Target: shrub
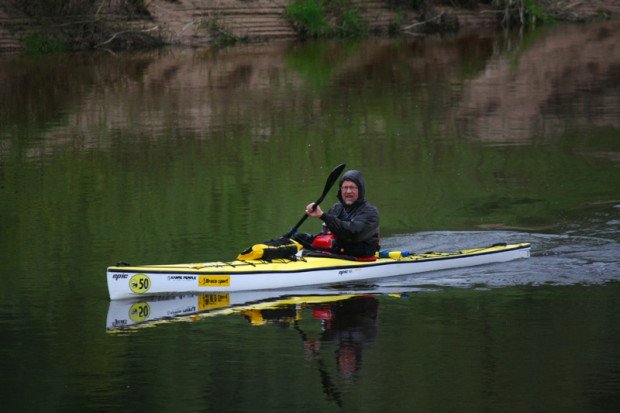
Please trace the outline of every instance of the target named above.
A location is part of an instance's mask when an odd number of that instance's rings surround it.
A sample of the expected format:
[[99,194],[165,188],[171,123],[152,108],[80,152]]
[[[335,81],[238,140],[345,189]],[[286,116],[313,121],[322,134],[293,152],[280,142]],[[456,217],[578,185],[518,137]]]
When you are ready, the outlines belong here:
[[345,37],[357,37],[365,35],[367,32],[366,24],[361,18],[357,10],[355,9],[348,9],[343,12],[339,19],[339,24],[335,32],[340,36]]
[[285,14],[287,18],[293,25],[298,33],[303,37],[321,37],[331,35],[331,30],[327,21],[324,4],[323,0],[296,0],[287,7]]

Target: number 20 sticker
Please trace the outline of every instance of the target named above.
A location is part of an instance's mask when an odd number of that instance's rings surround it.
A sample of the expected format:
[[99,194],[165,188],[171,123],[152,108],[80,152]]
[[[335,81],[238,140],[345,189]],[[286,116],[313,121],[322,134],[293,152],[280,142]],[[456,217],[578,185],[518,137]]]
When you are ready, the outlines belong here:
[[150,314],[150,307],[148,303],[144,302],[139,302],[132,305],[129,311],[129,317],[133,322],[137,323],[142,322],[148,319]]
[[136,274],[129,279],[129,284],[131,291],[137,294],[141,294],[146,292],[150,288],[151,282],[149,278],[146,274]]

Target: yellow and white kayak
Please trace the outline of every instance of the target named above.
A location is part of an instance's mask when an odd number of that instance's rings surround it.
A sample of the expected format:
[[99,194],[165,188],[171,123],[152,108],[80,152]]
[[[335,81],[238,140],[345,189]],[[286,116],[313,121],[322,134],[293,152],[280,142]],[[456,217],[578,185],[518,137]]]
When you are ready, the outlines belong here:
[[389,277],[503,262],[530,257],[530,243],[510,244],[500,244],[487,247],[444,253],[428,253],[405,256],[393,254],[388,258],[379,258],[375,261],[368,262],[324,257],[302,257],[296,260],[277,259],[270,262],[257,260],[160,265],[130,266],[112,266],[107,269],[107,281],[111,300],[171,294],[226,292],[264,290],[349,283],[372,280]]

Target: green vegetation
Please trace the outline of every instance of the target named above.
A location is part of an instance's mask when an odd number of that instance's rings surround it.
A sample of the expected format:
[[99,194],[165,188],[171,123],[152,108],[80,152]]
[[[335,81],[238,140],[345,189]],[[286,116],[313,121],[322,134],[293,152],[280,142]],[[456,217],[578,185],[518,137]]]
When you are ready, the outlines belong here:
[[338,26],[336,28],[336,33],[341,37],[360,37],[366,35],[367,31],[365,22],[362,19],[357,9],[345,9],[342,13]]
[[348,0],[341,0],[329,2],[322,0],[296,0],[287,7],[285,14],[301,38],[342,37],[358,37],[365,36],[368,32],[366,23],[361,16],[358,9]]
[[326,19],[324,6],[322,0],[296,0],[286,9],[286,17],[293,25],[301,37],[321,37],[330,35],[330,28]]
[[561,8],[554,1],[548,0],[493,0],[493,5],[503,12],[502,24],[507,27],[516,26],[533,26],[537,24],[548,24],[557,22],[557,18],[553,16],[555,14],[559,16],[562,12]]
[[61,40],[52,36],[47,36],[43,34],[36,34],[34,33],[29,35],[24,39],[25,51],[26,54],[31,55],[54,53],[62,52],[67,50],[67,45]]

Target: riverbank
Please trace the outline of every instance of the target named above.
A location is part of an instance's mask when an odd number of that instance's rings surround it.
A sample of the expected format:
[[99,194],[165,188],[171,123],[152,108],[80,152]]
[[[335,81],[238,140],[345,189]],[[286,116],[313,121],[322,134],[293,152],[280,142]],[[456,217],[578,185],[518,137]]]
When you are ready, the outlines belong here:
[[[0,53],[45,52],[60,50],[109,49],[117,50],[169,45],[192,47],[206,47],[242,42],[259,42],[294,39],[315,34],[307,15],[291,16],[289,6],[297,0],[221,0],[214,2],[190,0],[164,0],[138,1],[114,0],[99,2],[84,0],[90,4],[79,9],[78,18],[75,11],[69,12],[66,7],[49,7],[45,12],[19,5],[21,1],[3,2],[0,6]],[[580,22],[599,19],[614,19],[620,17],[620,0],[607,1],[603,0],[581,1],[539,0],[536,7],[527,9],[523,1],[500,2],[422,0],[415,2],[392,0],[347,0],[339,2],[332,2],[321,10],[325,27],[336,35],[363,34],[378,36],[396,35],[419,36],[434,32],[449,32],[494,29],[509,25],[536,25],[545,20]],[[466,4],[468,7],[458,7],[454,4]],[[500,4],[513,4],[512,8]]]

